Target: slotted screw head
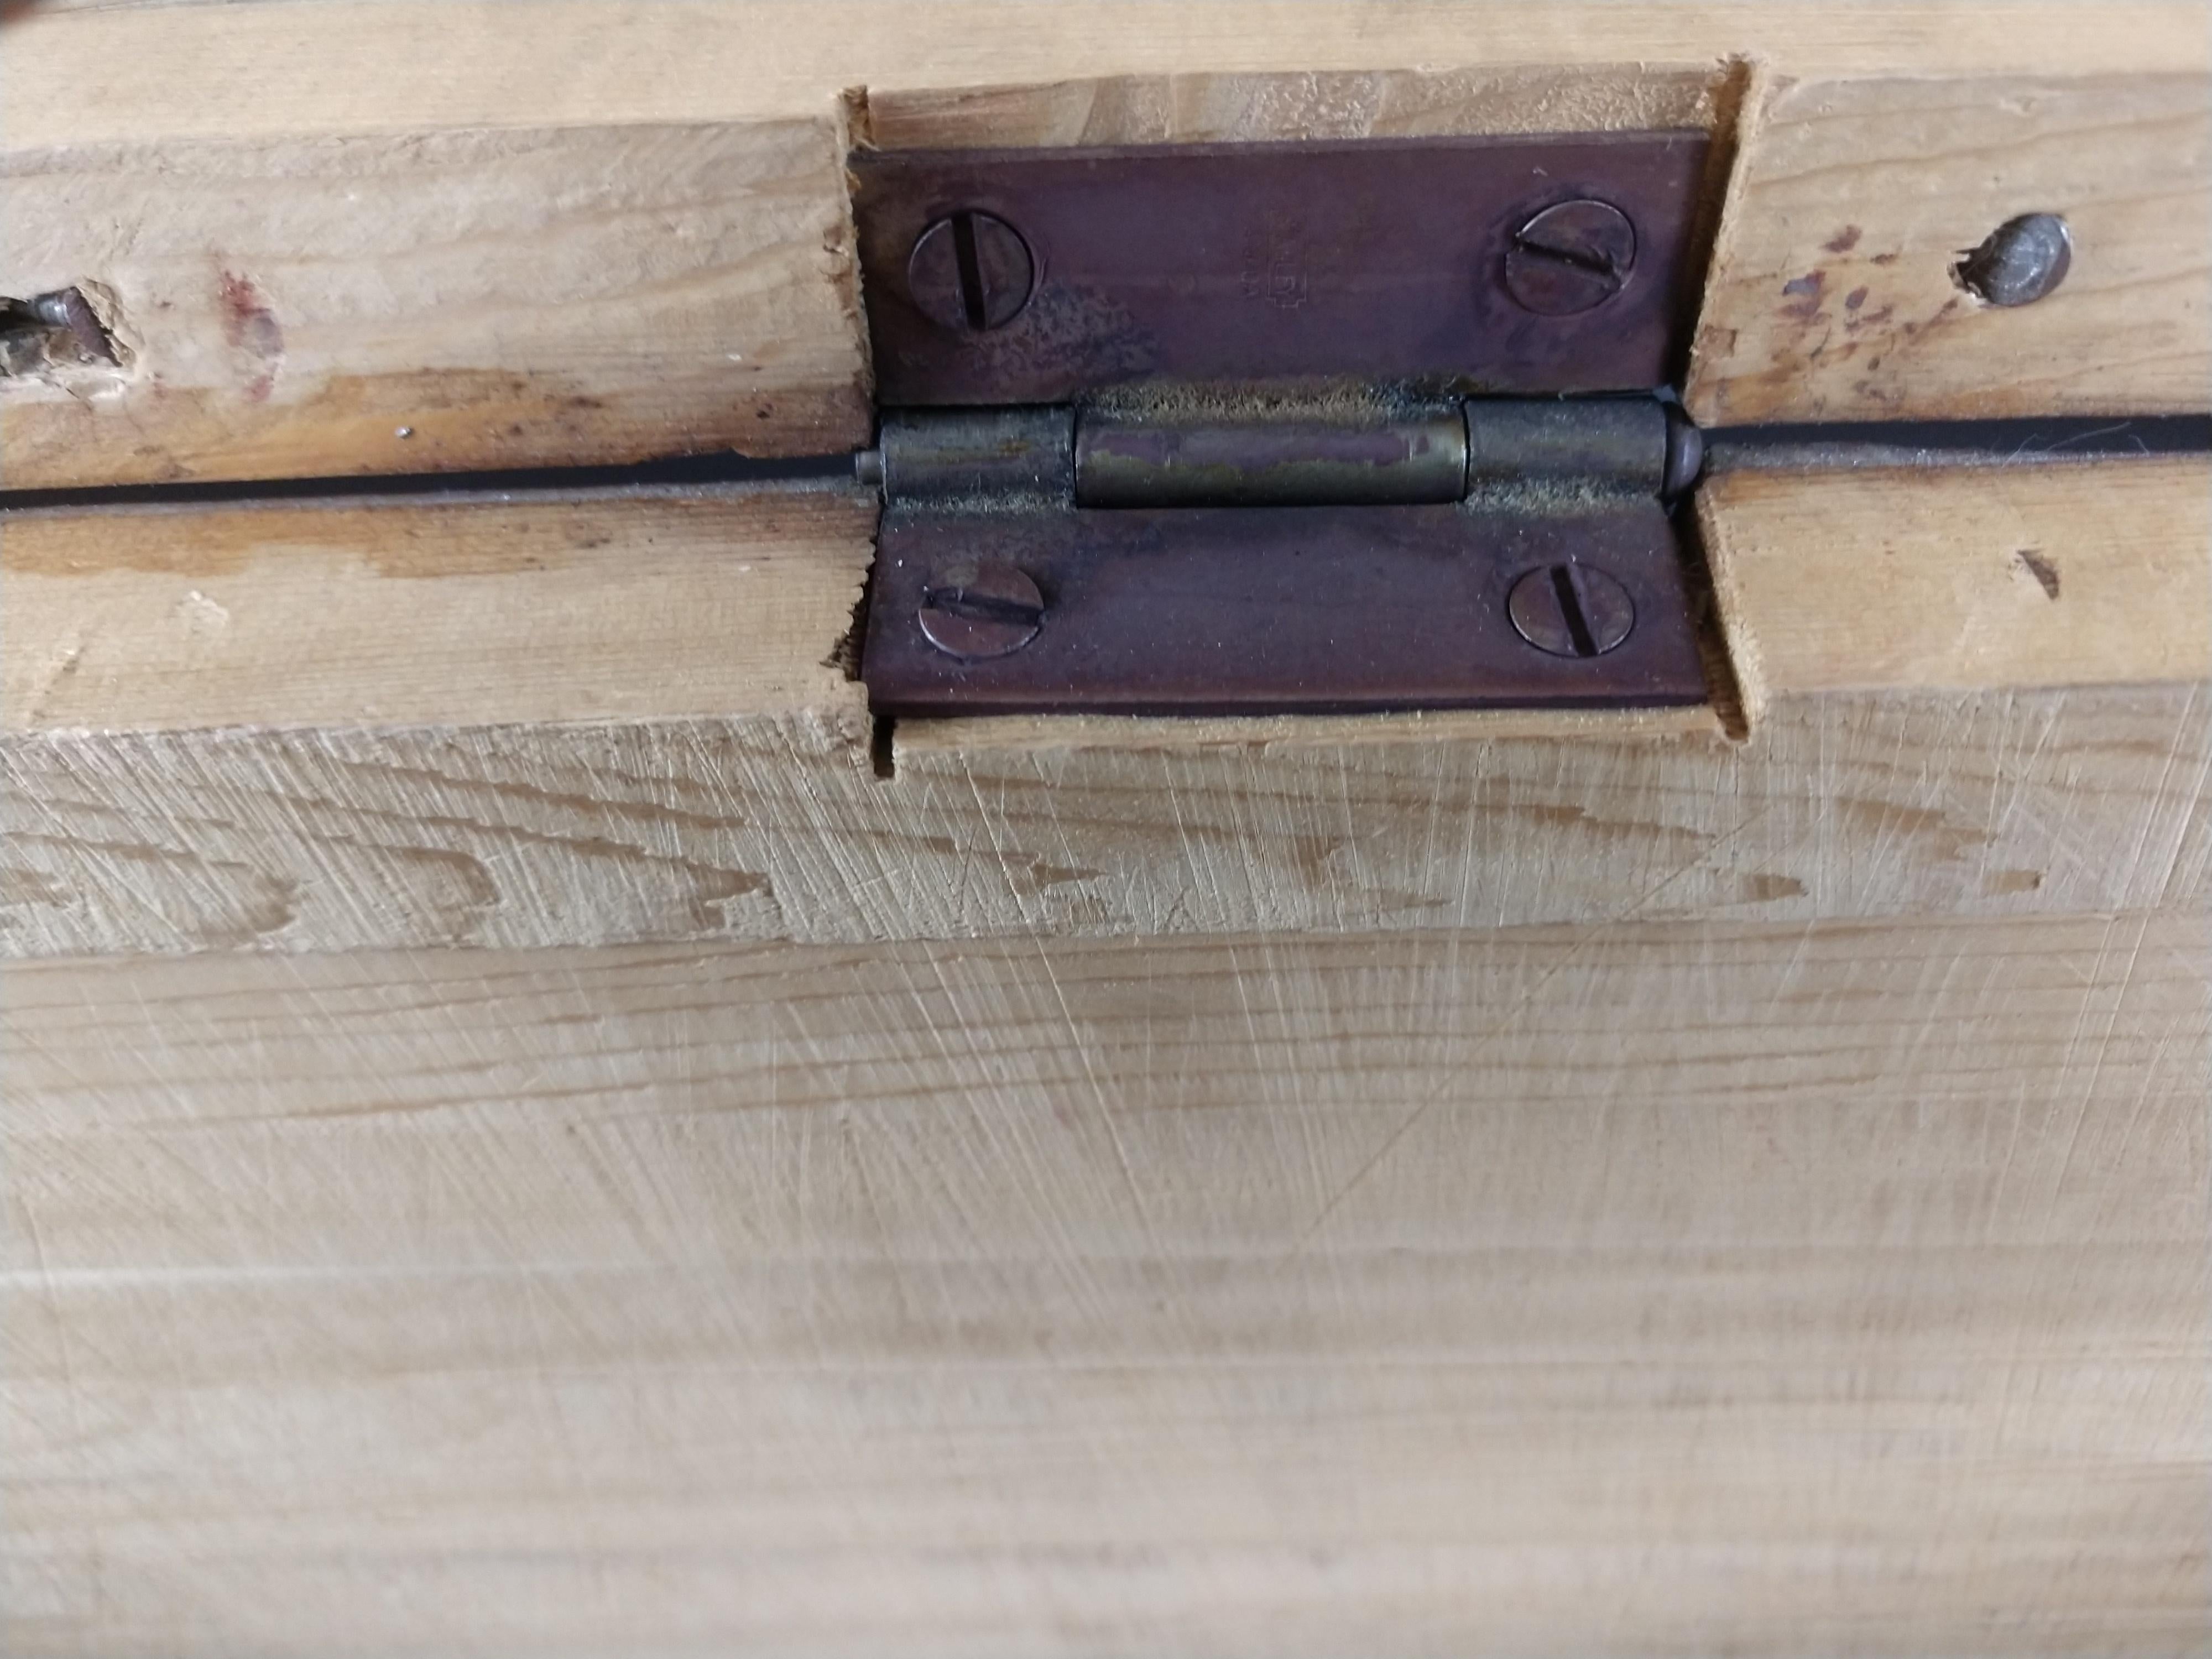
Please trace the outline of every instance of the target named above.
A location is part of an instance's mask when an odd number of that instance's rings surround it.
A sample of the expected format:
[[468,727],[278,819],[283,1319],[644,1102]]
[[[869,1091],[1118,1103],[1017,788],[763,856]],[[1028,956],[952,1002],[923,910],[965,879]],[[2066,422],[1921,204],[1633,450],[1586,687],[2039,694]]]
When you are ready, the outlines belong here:
[[1542,315],[1568,315],[1592,309],[1621,290],[1634,264],[1638,241],[1632,223],[1620,210],[1603,202],[1585,198],[1559,204],[1538,213],[1517,231],[1506,257],[1505,278],[1509,292],[1523,308]]
[[1993,306],[2009,307],[2030,304],[2047,295],[2063,283],[2070,267],[2072,238],[2064,219],[2051,213],[2034,213],[2016,217],[2000,226],[1976,248],[1963,254],[1954,269],[1954,278],[1962,287]]
[[1028,644],[1039,632],[1045,606],[1036,583],[1018,568],[1000,561],[958,562],[940,572],[925,586],[918,620],[924,636],[939,650],[966,660],[985,659],[1009,654]]
[[974,333],[1004,326],[1027,307],[1035,283],[1035,263],[1027,243],[1010,224],[989,213],[963,210],[929,225],[917,240],[910,255],[908,270],[909,295],[917,308],[939,325],[956,332]]
[[1529,571],[1517,580],[1508,597],[1508,611],[1514,626],[1525,640],[1538,648],[1555,655],[1585,658],[1599,656],[1618,647],[1633,629],[1635,612],[1632,599],[1620,581],[1602,570],[1574,562],[1562,562]]

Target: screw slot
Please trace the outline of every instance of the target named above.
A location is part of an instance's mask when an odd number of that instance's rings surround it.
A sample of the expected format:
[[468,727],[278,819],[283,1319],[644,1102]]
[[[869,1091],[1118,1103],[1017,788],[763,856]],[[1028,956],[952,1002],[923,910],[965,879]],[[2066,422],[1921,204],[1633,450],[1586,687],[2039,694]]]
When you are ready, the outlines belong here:
[[1620,645],[1634,627],[1634,604],[1626,587],[1607,572],[1568,561],[1528,572],[1515,583],[1508,599],[1509,615],[1516,629],[1528,643],[1553,655],[1587,659],[1602,655]]
[[1559,608],[1568,629],[1574,653],[1581,658],[1598,655],[1598,648],[1568,568],[1565,566],[1553,566],[1549,573]]
[[908,293],[917,308],[941,327],[959,333],[979,333],[1006,325],[1027,307],[1035,286],[1036,266],[1028,244],[1010,224],[991,214],[963,209],[928,226],[915,243],[908,265]]

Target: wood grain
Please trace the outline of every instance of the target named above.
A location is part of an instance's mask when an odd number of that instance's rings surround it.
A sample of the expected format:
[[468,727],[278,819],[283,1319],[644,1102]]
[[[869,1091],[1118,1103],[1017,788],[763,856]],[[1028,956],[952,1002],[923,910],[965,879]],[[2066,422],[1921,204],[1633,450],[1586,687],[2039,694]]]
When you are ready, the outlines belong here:
[[440,0],[434,36],[412,0],[264,0],[222,8],[218,26],[200,6],[98,7],[30,15],[10,24],[0,78],[10,149],[102,141],[416,131],[451,127],[819,119],[841,93],[1042,85],[1075,78],[1476,68],[1710,64],[1742,54],[1800,79],[2203,72],[2212,63],[2199,0],[1838,0],[1784,7],[1757,0],[1236,0],[1194,7],[1175,0],[1133,0],[1043,12],[1021,0],[763,0],[733,8],[675,0]]
[[[27,1655],[961,1654],[2059,1655],[2194,1652],[2212,1624],[2212,1139],[2203,1106],[2212,1062],[2212,470],[2200,461],[2053,471],[1717,479],[1698,515],[1749,728],[1692,715],[910,725],[875,742],[845,661],[872,509],[850,492],[678,492],[0,515],[0,1650]],[[848,108],[891,142],[1101,142],[1712,120],[1756,93],[1692,391],[1706,418],[2204,406],[2205,33],[2201,4],[1631,3],[662,3],[660,0],[64,3],[0,21],[0,293],[83,282],[118,331],[123,365],[0,384],[0,483],[605,460],[674,449],[843,447],[867,421],[838,160]],[[2076,272],[2044,307],[1926,325],[1943,264],[2029,188],[2075,219]]]
[[2045,465],[1962,478],[1938,471],[1723,474],[1702,487],[1697,504],[1738,685],[1753,720],[1777,698],[1866,689],[1988,690],[2137,683],[2194,684],[2212,681],[2212,465],[2195,459],[2094,466]]
[[870,90],[854,134],[882,149],[1261,142],[1714,127],[1727,106],[1728,72],[1719,63],[1672,69],[1650,64],[1257,73],[1177,73],[1066,80],[1042,84]]
[[10,487],[428,471],[611,462],[732,448],[762,455],[825,453],[864,443],[872,423],[836,118],[827,106],[812,118],[744,125],[456,131],[301,139],[133,142],[29,149],[0,152],[0,292],[21,297],[75,284],[95,299],[122,360],[0,378],[0,481]]
[[[706,504],[680,497],[516,509],[508,505],[255,509],[195,538],[167,516],[53,514],[0,525],[10,664],[0,726],[0,950],[15,955],[260,945],[313,951],[441,943],[522,946],[707,939],[848,940],[1041,932],[1085,935],[1431,928],[1701,916],[1786,918],[2093,912],[2202,906],[2212,887],[2212,731],[2205,680],[2206,465],[2193,461],[1997,471],[1722,480],[1706,508],[1706,538],[1757,716],[1747,741],[1636,718],[1021,723],[982,740],[974,722],[901,729],[893,777],[878,776],[858,690],[832,670],[863,555],[864,507],[831,494]],[[401,726],[345,714],[280,730],[304,708],[404,710]],[[283,642],[264,683],[224,640]],[[536,550],[492,569],[466,549]],[[2053,599],[2021,551],[2033,549],[2060,590]],[[421,513],[428,542],[396,533]]]
[[38,510],[0,520],[0,603],[8,649],[0,655],[0,730],[98,732],[227,726],[489,726],[818,710],[865,725],[860,690],[832,661],[860,599],[872,549],[876,502],[857,490],[646,489],[527,497],[380,498],[221,507]]
[[2181,1652],[2207,1626],[2206,936],[2195,919],[2124,917],[1849,926],[1690,926],[1370,938],[346,956],[15,964],[8,973],[0,1638],[23,1654],[665,1652],[1776,1654]]
[[[2069,78],[1778,82],[1753,103],[1717,248],[1685,397],[1693,415],[1706,424],[2203,410],[2212,373],[2212,80],[2197,72]],[[1974,298],[1953,278],[1953,265],[2002,222],[2029,212],[2057,212],[2069,222],[2075,246],[2069,275],[2055,292],[2031,306],[1999,309]]]
[[[866,440],[868,390],[840,160],[847,109],[861,107],[880,143],[1065,143],[1711,124],[1729,154],[1747,63],[1775,90],[1755,108],[1699,341],[1692,405],[1711,421],[2201,408],[2208,374],[2206,46],[2194,5],[1835,5],[1776,13],[1742,4],[1116,6],[1111,18],[989,3],[711,6],[616,0],[441,4],[432,52],[420,6],[277,0],[209,14],[194,6],[68,9],[15,17],[0,70],[1,295],[81,287],[112,327],[120,361],[0,377],[0,482],[12,487],[583,464],[730,448],[765,455],[840,451]],[[2022,202],[2075,216],[2082,253],[2064,290],[2030,313],[1984,315],[1950,285],[1949,264]]]
[[1789,917],[2045,913],[2202,906],[2212,876],[2212,726],[2201,686],[2027,693],[1836,695],[1771,714],[1751,744],[1647,735],[1382,743],[910,753],[892,781],[876,776],[860,733],[827,715],[547,726],[42,735],[0,744],[0,954],[261,947],[333,951],[422,943],[515,946],[696,939],[856,939],[1036,933],[1089,936],[1267,930],[1392,930],[1707,915]]

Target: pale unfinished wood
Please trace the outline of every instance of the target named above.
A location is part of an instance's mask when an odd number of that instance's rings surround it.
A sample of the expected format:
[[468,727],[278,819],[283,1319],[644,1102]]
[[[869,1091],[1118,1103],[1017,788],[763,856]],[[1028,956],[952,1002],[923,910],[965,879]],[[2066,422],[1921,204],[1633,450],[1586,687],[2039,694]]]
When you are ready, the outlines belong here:
[[[902,727],[893,777],[878,776],[860,690],[826,668],[848,627],[866,509],[836,495],[782,497],[760,522],[766,569],[698,534],[697,503],[644,497],[590,509],[610,539],[556,570],[375,575],[411,506],[333,513],[329,540],[287,544],[301,508],[272,509],[271,553],[217,592],[241,639],[313,639],[310,666],[240,726],[254,682],[191,635],[201,578],[175,569],[163,519],[48,515],[0,526],[6,585],[9,702],[0,712],[0,949],[13,953],[464,943],[514,946],[698,938],[857,939],[1032,931],[1086,934],[1440,927],[1710,915],[1796,918],[2149,909],[2203,904],[2212,874],[2212,744],[2197,568],[2207,557],[2208,465],[2191,461],[1982,472],[1721,481],[1705,520],[1735,651],[1759,700],[1748,741],[1638,716],[1237,722],[1079,721]],[[283,724],[307,697],[325,707],[407,705],[424,725]],[[580,622],[568,607],[625,591],[641,564],[677,602]],[[797,630],[714,657],[719,620],[749,602]],[[443,582],[490,634],[424,629]],[[99,647],[100,677],[63,674],[53,642],[85,636]],[[588,678],[537,649],[550,639],[577,652],[595,625]],[[556,720],[557,709],[617,714],[617,695],[665,718]],[[482,502],[485,527],[456,544],[491,545],[510,506]],[[2039,549],[2061,589],[2050,599],[2021,550]],[[401,656],[386,642],[412,626],[424,654]],[[2008,619],[2030,647],[1998,649]]]
[[871,420],[837,122],[827,109],[811,121],[70,147],[0,154],[0,293],[23,296],[75,285],[88,295],[117,343],[118,364],[75,363],[0,379],[0,481],[8,487],[436,471],[618,461],[732,447],[761,455],[826,453],[865,442]]
[[882,149],[1256,142],[1714,127],[1731,107],[1729,68],[1718,62],[1674,68],[1653,64],[1254,74],[1187,72],[1069,80],[1049,83],[869,91],[857,112],[854,136]]
[[835,660],[872,561],[876,502],[857,490],[635,489],[515,500],[385,498],[217,507],[38,511],[0,520],[0,729],[105,732],[198,726],[492,726],[801,710],[860,714],[860,693]]
[[439,0],[434,27],[411,0],[266,0],[223,7],[95,8],[28,15],[10,26],[0,77],[10,149],[99,141],[416,131],[448,127],[817,118],[841,93],[1039,85],[1078,78],[1547,66],[1716,64],[1734,56],[1757,57],[1797,78],[2203,72],[2212,64],[2201,0],[1846,0],[1779,7],[1766,0],[1143,0],[1041,11],[1025,0],[759,0],[737,6],[674,0]]
[[1703,485],[1697,504],[1739,687],[1753,720],[1776,698],[1875,688],[1982,690],[2140,683],[2201,684],[2212,678],[2212,465],[2193,459],[2097,467],[2040,466],[1964,479],[1945,470],[1723,474]]
[[[1753,102],[1717,247],[1685,398],[1705,423],[2203,410],[2212,380],[2212,82],[2202,74],[2136,74],[2102,78],[1778,82]],[[1995,308],[1966,292],[1951,274],[1959,258],[2007,220],[2030,211],[2062,214],[2075,242],[2070,272],[2057,291],[2027,307]]]
[[2203,906],[2212,876],[2212,703],[2200,686],[1821,696],[1771,714],[1749,744],[1642,734],[1434,742],[946,750],[904,756],[893,781],[877,776],[861,735],[836,716],[796,714],[720,720],[16,737],[0,744],[0,955],[258,946],[328,951],[416,943],[522,945],[700,939],[857,939],[1037,932],[1090,936],[1253,929],[1392,930],[1710,915],[1784,917],[2043,913]]
[[[848,705],[854,693],[811,672],[844,647],[871,551],[872,496],[855,488],[641,489],[139,507],[58,507],[0,516],[0,605],[11,636],[0,693],[0,730],[171,730],[283,724],[307,699],[307,724],[338,723],[317,711],[379,706],[404,696],[408,719],[462,726],[631,713],[735,714]],[[1698,515],[1735,661],[1767,697],[1849,689],[2014,689],[2200,680],[2212,669],[2205,557],[2212,550],[2212,459],[2182,457],[2003,468],[1723,473],[1700,487]],[[914,722],[934,748],[1000,726],[1044,747],[1058,728],[1079,744],[1121,730],[1158,747],[1184,732],[1201,744],[1420,732],[1442,723],[1455,732],[1678,731],[1674,716],[1569,712],[1370,719]],[[196,591],[262,614],[235,618],[258,653],[320,658],[316,688],[276,678],[258,694],[245,656],[184,658],[162,622]],[[595,646],[620,693],[568,685],[534,630],[599,605]],[[38,659],[89,617],[101,617],[100,674],[67,689]],[[722,641],[719,683],[696,688],[715,630],[740,613],[756,619]],[[447,683],[465,655],[500,653],[498,672],[462,686]],[[667,591],[665,610],[631,625],[623,587]],[[365,648],[368,642],[436,629],[414,656]],[[283,644],[287,628],[314,635],[314,650]]]
[[0,1632],[9,1651],[53,1655],[656,1653],[1920,1655],[2187,1651],[2208,1626],[2207,939],[2196,919],[2127,917],[1868,926],[1672,927],[1358,939],[229,958],[14,965],[8,973]]
[[[1712,419],[2200,407],[2207,374],[2204,32],[2193,6],[2074,7],[1837,5],[1790,15],[1741,5],[1117,8],[1112,20],[977,3],[875,5],[441,4],[432,53],[420,7],[290,1],[246,7],[72,9],[13,22],[1,71],[0,294],[81,287],[114,329],[125,362],[0,379],[0,479],[11,487],[602,462],[730,447],[760,455],[843,450],[866,438],[866,384],[839,154],[852,93],[884,143],[1144,142],[1697,123],[1717,128],[1716,178],[1732,154],[1742,64],[1754,59],[1807,77],[1759,108],[1703,332],[1693,405]],[[2082,269],[2027,321],[1946,309],[1953,257],[2027,197],[2081,216]],[[1856,228],[1856,260],[1830,253]]]

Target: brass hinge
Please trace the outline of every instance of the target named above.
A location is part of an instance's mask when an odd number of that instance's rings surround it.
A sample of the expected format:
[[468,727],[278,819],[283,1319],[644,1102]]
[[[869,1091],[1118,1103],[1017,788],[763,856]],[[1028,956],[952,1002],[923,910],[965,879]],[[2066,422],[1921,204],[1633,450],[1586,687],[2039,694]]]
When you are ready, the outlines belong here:
[[1668,505],[1697,475],[1697,429],[1651,392],[1678,354],[1690,210],[1705,147],[1701,133],[855,156],[860,243],[883,410],[878,443],[859,464],[885,499],[861,665],[874,707],[884,715],[1059,710],[1217,713],[1698,702],[1705,695],[1701,655]]

